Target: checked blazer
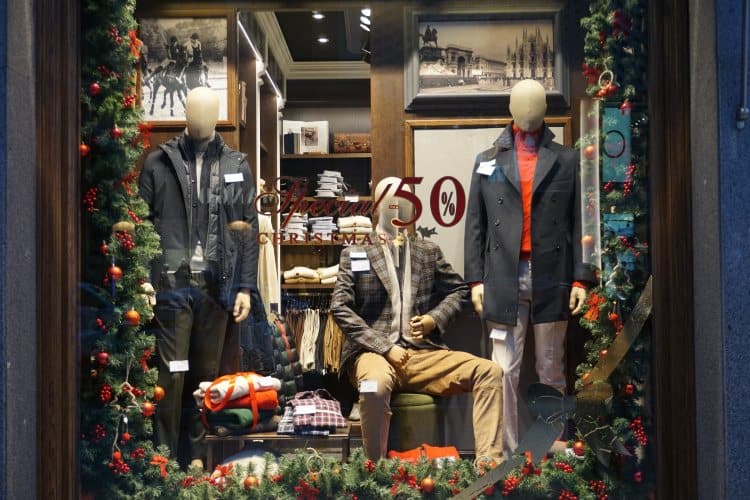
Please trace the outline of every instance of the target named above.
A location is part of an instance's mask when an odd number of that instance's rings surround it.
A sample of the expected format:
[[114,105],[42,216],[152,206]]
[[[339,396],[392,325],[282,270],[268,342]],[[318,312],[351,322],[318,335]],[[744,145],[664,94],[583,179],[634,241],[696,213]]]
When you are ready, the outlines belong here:
[[[373,352],[383,355],[394,345],[389,339],[393,315],[400,312],[392,310],[389,291],[394,290],[387,270],[384,252],[389,248],[385,245],[376,243],[369,245],[353,246],[343,249],[340,260],[338,277],[332,297],[331,308],[334,317],[344,334],[344,339],[339,372],[344,374],[359,355],[365,352]],[[445,259],[440,248],[434,242],[413,239],[410,243],[412,300],[415,314],[428,314],[435,320],[436,328],[426,339],[426,343],[438,348],[446,348],[442,341],[442,336],[451,320],[460,312],[468,297],[468,287]],[[370,265],[369,271],[352,272],[352,252],[365,253]]]

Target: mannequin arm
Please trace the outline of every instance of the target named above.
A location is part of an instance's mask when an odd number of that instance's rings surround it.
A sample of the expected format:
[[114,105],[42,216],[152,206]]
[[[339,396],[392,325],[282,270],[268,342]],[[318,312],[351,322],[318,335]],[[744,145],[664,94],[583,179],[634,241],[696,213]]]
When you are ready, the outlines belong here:
[[587,295],[586,290],[587,289],[576,286],[572,286],[571,290],[569,302],[569,307],[573,315],[579,315],[586,300]]
[[259,247],[256,237],[259,231],[257,214],[254,204],[256,192],[252,175],[247,162],[243,161],[240,169],[244,178],[242,194],[243,200],[241,219],[243,223],[244,230],[238,231],[239,235],[241,254],[238,259],[239,275],[238,288],[257,289],[257,278]]
[[251,301],[250,290],[242,288],[237,294],[234,305],[233,312],[234,319],[236,323],[240,323],[248,317],[251,309]]
[[481,315],[483,311],[484,289],[483,283],[479,283],[472,286],[471,291],[471,300],[475,310],[477,314]]

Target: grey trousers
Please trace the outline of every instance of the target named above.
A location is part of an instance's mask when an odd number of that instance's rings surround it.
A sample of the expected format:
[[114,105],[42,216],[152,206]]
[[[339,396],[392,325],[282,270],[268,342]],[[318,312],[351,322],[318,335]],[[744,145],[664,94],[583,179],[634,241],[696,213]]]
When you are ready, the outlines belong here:
[[520,437],[518,410],[519,400],[523,401],[526,388],[519,388],[519,378],[527,333],[530,329],[534,333],[536,371],[540,382],[552,386],[564,393],[566,385],[564,362],[564,345],[567,326],[567,321],[531,324],[530,318],[532,291],[532,279],[530,261],[522,260],[519,264],[518,278],[519,282],[519,298],[518,317],[515,325],[507,325],[486,321],[492,344],[492,360],[500,366],[503,372],[503,450],[507,459],[517,447]]

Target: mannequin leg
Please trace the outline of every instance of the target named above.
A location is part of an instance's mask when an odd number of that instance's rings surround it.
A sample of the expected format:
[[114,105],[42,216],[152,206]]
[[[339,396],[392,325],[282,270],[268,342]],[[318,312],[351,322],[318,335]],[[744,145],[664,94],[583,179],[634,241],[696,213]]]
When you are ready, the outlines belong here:
[[519,266],[519,296],[518,315],[516,325],[512,326],[499,324],[488,321],[488,328],[492,342],[492,360],[500,366],[503,372],[503,447],[506,458],[509,458],[518,445],[519,438],[518,417],[519,379],[521,364],[523,356],[526,332],[529,326],[529,319],[531,300],[531,277],[527,261],[522,261]]
[[565,394],[566,384],[564,365],[564,347],[568,321],[558,321],[533,325],[535,346],[536,369],[540,382],[552,386]]
[[360,392],[359,401],[362,432],[365,455],[374,461],[386,455],[388,436],[392,412],[390,406],[391,393],[397,384],[397,372],[384,357],[375,353],[367,352],[358,357],[353,368],[352,383],[359,389],[361,381],[374,381],[376,385],[375,392]]

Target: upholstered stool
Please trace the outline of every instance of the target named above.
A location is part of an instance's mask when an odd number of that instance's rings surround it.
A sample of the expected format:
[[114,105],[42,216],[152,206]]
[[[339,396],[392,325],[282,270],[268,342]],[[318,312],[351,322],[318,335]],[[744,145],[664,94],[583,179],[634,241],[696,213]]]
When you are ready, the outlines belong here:
[[388,449],[400,451],[408,450],[419,446],[424,443],[435,445],[442,445],[444,433],[441,411],[438,403],[439,398],[424,394],[410,393],[394,393],[391,397],[391,405],[392,414],[388,442]]

